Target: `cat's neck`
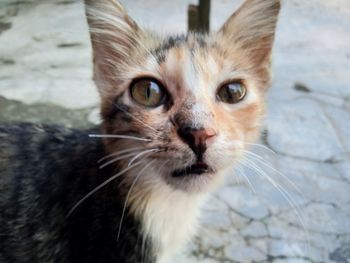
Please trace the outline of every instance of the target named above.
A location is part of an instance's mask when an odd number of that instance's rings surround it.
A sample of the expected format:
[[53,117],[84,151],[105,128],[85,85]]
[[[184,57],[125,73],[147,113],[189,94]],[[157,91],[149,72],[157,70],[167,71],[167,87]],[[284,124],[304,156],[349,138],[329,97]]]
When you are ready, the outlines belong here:
[[167,263],[169,258],[174,254],[179,252],[195,233],[197,228],[200,209],[202,205],[208,198],[208,194],[192,194],[179,190],[175,190],[169,186],[160,181],[158,182],[150,182],[149,188],[145,185],[139,186],[139,189],[135,189],[135,193],[140,196],[130,203],[131,210],[141,218],[142,226],[144,234],[152,240],[157,258],[157,263]]

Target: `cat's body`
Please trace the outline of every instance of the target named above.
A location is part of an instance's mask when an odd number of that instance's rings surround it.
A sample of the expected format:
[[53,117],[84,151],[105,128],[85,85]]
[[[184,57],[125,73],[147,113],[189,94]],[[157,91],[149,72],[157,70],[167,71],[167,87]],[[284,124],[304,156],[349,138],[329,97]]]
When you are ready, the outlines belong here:
[[125,193],[121,193],[115,184],[110,184],[87,200],[67,218],[68,211],[89,191],[116,173],[116,168],[99,169],[98,160],[107,155],[100,140],[91,140],[87,135],[93,131],[81,131],[38,125],[22,124],[8,128],[0,125],[0,158],[1,162],[0,177],[0,208],[1,212],[0,223],[0,262],[151,262],[154,256],[149,240],[144,239],[141,231],[140,222],[126,213],[124,218],[119,241],[117,242],[118,228],[124,205]]
[[113,0],[86,0],[86,9],[94,57],[94,78],[101,95],[101,109],[102,125],[95,130],[87,131],[67,130],[62,128],[27,124],[10,127],[0,126],[0,262],[57,262],[78,263],[82,262],[157,263],[167,263],[173,254],[180,251],[183,246],[195,233],[200,209],[210,193],[217,188],[258,135],[264,108],[264,96],[270,82],[270,56],[279,9],[279,0],[249,0],[232,16],[217,33],[205,35],[191,33],[180,36],[161,36],[142,30],[126,13],[120,4]]

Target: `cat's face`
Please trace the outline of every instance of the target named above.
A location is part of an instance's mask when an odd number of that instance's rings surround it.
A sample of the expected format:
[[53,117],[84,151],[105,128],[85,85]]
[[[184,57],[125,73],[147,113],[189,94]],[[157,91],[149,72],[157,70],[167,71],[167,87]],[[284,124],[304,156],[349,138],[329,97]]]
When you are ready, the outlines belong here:
[[[145,142],[128,139],[105,139],[106,147],[110,153],[135,147],[135,154],[141,162],[140,169],[148,164],[152,165],[154,171],[138,180],[151,182],[160,180],[173,188],[192,192],[205,191],[222,179],[223,172],[229,171],[243,154],[248,145],[256,139],[264,109],[264,96],[270,80],[269,71],[269,59],[279,7],[278,0],[249,0],[228,20],[219,32],[206,36],[195,34],[162,37],[142,30],[125,12],[119,3],[112,0],[88,1],[87,11],[94,53],[94,76],[102,98],[102,107],[103,127],[105,134],[119,134],[145,138]],[[125,167],[133,156],[122,161]]]

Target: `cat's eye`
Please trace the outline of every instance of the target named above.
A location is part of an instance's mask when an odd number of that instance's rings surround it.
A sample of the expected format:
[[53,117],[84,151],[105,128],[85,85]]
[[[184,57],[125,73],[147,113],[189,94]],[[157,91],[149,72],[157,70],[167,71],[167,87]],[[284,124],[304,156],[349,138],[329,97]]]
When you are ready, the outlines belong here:
[[240,81],[232,81],[234,82],[227,83],[221,86],[218,91],[217,96],[218,99],[224,103],[233,104],[240,102],[245,96],[247,92],[245,85]]
[[137,79],[132,82],[130,88],[130,93],[133,100],[142,105],[148,107],[157,107],[164,103],[166,99],[166,93],[163,86],[157,80],[150,78],[140,78],[142,79]]

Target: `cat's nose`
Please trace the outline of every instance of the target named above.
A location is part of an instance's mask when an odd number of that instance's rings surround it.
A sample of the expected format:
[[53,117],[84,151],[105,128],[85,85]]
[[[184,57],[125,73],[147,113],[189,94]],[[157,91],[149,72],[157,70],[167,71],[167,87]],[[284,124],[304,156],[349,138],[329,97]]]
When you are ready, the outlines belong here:
[[207,145],[211,139],[215,136],[216,136],[216,132],[214,129],[210,128],[196,128],[189,126],[184,126],[178,130],[178,133],[181,139],[186,143],[187,143],[196,155],[199,161],[202,161],[203,155],[207,148]]

